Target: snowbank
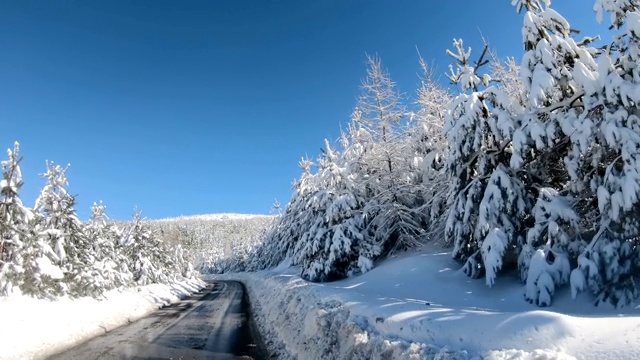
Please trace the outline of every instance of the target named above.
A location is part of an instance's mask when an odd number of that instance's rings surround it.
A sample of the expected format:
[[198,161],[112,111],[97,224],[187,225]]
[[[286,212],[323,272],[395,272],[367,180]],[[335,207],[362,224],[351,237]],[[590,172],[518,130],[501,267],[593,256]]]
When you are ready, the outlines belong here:
[[189,280],[170,285],[154,284],[122,291],[114,290],[105,293],[106,299],[101,301],[91,298],[74,299],[62,298],[54,301],[37,299],[23,296],[12,296],[0,299],[0,318],[4,326],[0,327],[0,359],[40,359],[72,347],[101,334],[145,316],[165,305],[178,301],[182,298],[203,288],[205,284],[199,280]]
[[584,294],[575,301],[571,299],[569,289],[563,289],[555,296],[553,306],[541,309],[524,301],[524,287],[514,279],[504,276],[497,278],[496,285],[489,290],[481,280],[472,280],[464,275],[448,253],[426,252],[388,260],[364,275],[332,283],[315,284],[304,281],[298,276],[300,269],[283,265],[276,269],[257,273],[226,274],[216,278],[238,279],[246,284],[256,321],[268,348],[281,358],[328,359],[424,359],[471,359],[478,358],[501,359],[636,359],[640,351],[640,338],[636,335],[640,325],[640,307],[633,306],[621,310],[594,307],[592,300]]

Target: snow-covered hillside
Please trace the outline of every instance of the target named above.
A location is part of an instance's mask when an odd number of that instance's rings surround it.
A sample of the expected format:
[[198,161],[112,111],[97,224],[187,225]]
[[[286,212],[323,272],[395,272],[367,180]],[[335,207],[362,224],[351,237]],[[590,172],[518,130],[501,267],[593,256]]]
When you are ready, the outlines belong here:
[[502,359],[636,359],[640,351],[640,306],[631,306],[617,310],[609,305],[594,307],[592,297],[585,293],[573,301],[567,288],[557,294],[552,305],[544,310],[524,301],[524,288],[514,277],[501,276],[493,289],[488,289],[483,281],[468,279],[449,253],[431,250],[389,259],[364,275],[335,282],[320,284],[308,282],[299,277],[300,269],[284,263],[276,269],[254,273],[225,274],[215,278],[238,279],[247,284],[254,314],[270,349],[281,358],[330,359],[471,359],[475,358]]
[[149,225],[163,241],[174,246],[180,245],[184,250],[184,257],[199,271],[205,273],[213,272],[218,273],[230,271],[247,271],[249,255],[257,245],[262,243],[265,232],[273,222],[274,216],[250,214],[206,214],[204,215],[186,216],[148,221]]
[[228,213],[213,213],[215,214],[210,214],[190,215],[167,218],[155,219],[151,221],[156,222],[179,222],[186,221],[184,222],[193,221],[213,221],[236,220],[266,219],[269,219],[273,217],[272,215],[260,214],[250,214]]

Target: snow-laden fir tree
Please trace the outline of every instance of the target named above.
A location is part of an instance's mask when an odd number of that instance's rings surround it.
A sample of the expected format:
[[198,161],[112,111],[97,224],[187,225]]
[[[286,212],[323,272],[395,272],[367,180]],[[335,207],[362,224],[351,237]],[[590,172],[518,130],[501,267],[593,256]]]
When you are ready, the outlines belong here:
[[591,203],[597,202],[597,231],[578,259],[578,268],[571,273],[572,292],[574,297],[579,290],[589,289],[596,297],[596,303],[606,302],[618,306],[626,305],[638,298],[638,278],[640,274],[640,201],[640,71],[638,66],[640,58],[640,3],[636,0],[597,0],[594,8],[600,23],[607,12],[615,32],[612,41],[598,58],[597,67],[577,63],[574,69],[574,76],[581,86],[583,112],[572,118],[573,122],[572,148],[567,160],[572,179],[578,184],[579,190],[584,189],[593,195]]
[[310,227],[303,233],[294,250],[293,262],[302,266],[302,277],[312,281],[324,281],[342,278],[349,275],[355,270],[356,263],[362,265],[361,272],[371,269],[372,259],[366,258],[358,259],[357,248],[364,241],[363,230],[362,201],[352,191],[353,187],[349,183],[353,178],[347,173],[347,169],[343,166],[340,153],[330,147],[329,141],[325,141],[325,149],[318,161],[319,165],[319,170],[317,174],[319,189],[310,199],[307,205],[316,215]]
[[139,285],[145,285],[153,283],[167,283],[172,280],[171,275],[167,270],[174,267],[169,254],[163,243],[158,240],[142,217],[140,212],[136,209],[132,222],[124,232],[123,244],[126,248],[130,263],[130,268],[133,275],[133,281]]
[[123,287],[131,284],[132,280],[132,275],[129,269],[129,262],[125,253],[125,248],[120,242],[121,232],[115,224],[109,220],[105,213],[106,207],[102,202],[92,204],[91,211],[91,217],[84,227],[84,231],[95,253],[95,265],[101,275],[103,283],[104,290],[109,290],[115,288]]
[[180,277],[187,278],[192,278],[194,274],[194,269],[192,263],[186,259],[184,248],[179,244],[174,247],[174,253],[173,257],[175,266],[175,274]]
[[596,69],[597,50],[588,46],[593,39],[587,38],[577,42],[572,36],[573,30],[565,19],[550,7],[550,1],[523,0],[514,2],[519,11],[524,10],[523,41],[525,50],[521,70],[527,101],[522,121],[513,138],[513,153],[510,164],[531,183],[531,194],[537,197],[533,222],[519,256],[518,263],[521,276],[527,285],[525,295],[527,300],[542,306],[550,305],[555,288],[568,282],[569,265],[584,248],[583,235],[595,227],[595,194],[582,177],[579,163],[594,148],[583,141],[590,131],[590,120],[586,119],[582,100],[584,93],[583,78],[591,76]]
[[47,172],[41,175],[47,181],[36,201],[34,210],[41,215],[43,220],[37,228],[40,237],[53,248],[58,258],[57,264],[62,268],[64,275],[64,283],[70,296],[75,297],[100,295],[104,289],[106,284],[101,272],[98,267],[97,250],[84,232],[83,224],[78,218],[74,209],[75,197],[69,194],[66,189],[68,182],[66,175],[68,167],[64,168],[51,162],[47,162]]
[[312,198],[318,192],[317,177],[312,172],[313,162],[304,158],[299,162],[299,166],[302,171],[301,177],[293,183],[293,194],[282,215],[279,216],[272,222],[267,231],[262,245],[255,250],[255,257],[261,259],[257,267],[261,269],[276,266],[287,257],[293,257],[295,248],[311,226],[313,221],[317,218],[317,211],[308,205]]
[[492,286],[498,272],[517,247],[520,238],[524,232],[527,212],[531,205],[524,183],[509,166],[510,148],[511,139],[516,126],[521,109],[515,105],[512,99],[500,86],[490,85],[491,76],[480,72],[482,66],[489,62],[485,59],[488,49],[486,44],[477,62],[471,63],[471,49],[465,49],[462,40],[454,40],[454,50],[446,53],[455,60],[455,66],[450,66],[449,79],[462,91],[450,104],[445,120],[445,130],[448,135],[450,152],[446,168],[453,181],[451,204],[446,225],[446,236],[454,243],[453,257],[465,261],[464,272],[474,278],[485,276],[487,285]]
[[49,245],[34,229],[36,224],[42,220],[21,202],[19,195],[19,191],[23,184],[20,166],[19,145],[16,141],[13,151],[8,149],[8,159],[2,162],[3,177],[0,183],[0,238],[1,261],[0,266],[0,287],[4,295],[11,293],[17,288],[24,294],[40,297],[51,297],[64,295],[64,288],[62,283],[63,273],[57,264],[60,258]]
[[427,215],[429,222],[423,226],[427,231],[427,238],[438,239],[443,239],[446,216],[446,203],[450,189],[444,162],[448,155],[448,144],[444,130],[444,120],[447,108],[453,98],[448,90],[436,82],[434,71],[428,67],[425,60],[419,55],[419,61],[422,71],[421,84],[417,91],[416,105],[419,107],[412,117],[412,124],[407,129],[408,134],[404,151],[407,155],[409,172],[411,179],[416,204],[422,203],[423,212]]

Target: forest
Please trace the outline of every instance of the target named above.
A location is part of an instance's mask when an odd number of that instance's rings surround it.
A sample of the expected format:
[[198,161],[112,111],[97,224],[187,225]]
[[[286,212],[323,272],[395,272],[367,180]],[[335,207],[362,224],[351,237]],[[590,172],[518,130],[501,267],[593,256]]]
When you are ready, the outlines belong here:
[[17,196],[22,185],[17,144],[3,163],[0,205],[0,287],[6,292],[17,286],[22,292],[39,296],[98,294],[105,289],[132,284],[169,281],[178,276],[190,276],[194,265],[199,272],[255,271],[276,266],[286,259],[309,281],[331,281],[364,273],[389,256],[434,242],[448,249],[469,277],[483,280],[491,288],[499,276],[517,276],[525,286],[525,299],[540,306],[550,306],[557,288],[569,286],[574,297],[580,292],[591,292],[596,302],[624,306],[637,298],[640,269],[639,225],[640,165],[640,0],[595,0],[595,21],[610,21],[610,42],[596,47],[598,36],[582,36],[545,0],[514,0],[515,9],[523,19],[521,60],[499,58],[488,44],[473,52],[458,38],[447,51],[451,61],[444,84],[421,56],[416,65],[422,72],[421,85],[412,97],[400,94],[380,58],[368,55],[366,74],[351,120],[339,139],[327,139],[318,159],[300,159],[300,175],[293,185],[293,196],[277,216],[252,223],[240,221],[243,235],[230,238],[237,230],[216,230],[205,221],[144,222],[138,214],[127,224],[108,222],[101,204],[94,205],[92,219],[83,224],[74,214],[74,199],[66,191],[65,169],[50,163],[46,173],[47,183],[33,209],[25,207]]

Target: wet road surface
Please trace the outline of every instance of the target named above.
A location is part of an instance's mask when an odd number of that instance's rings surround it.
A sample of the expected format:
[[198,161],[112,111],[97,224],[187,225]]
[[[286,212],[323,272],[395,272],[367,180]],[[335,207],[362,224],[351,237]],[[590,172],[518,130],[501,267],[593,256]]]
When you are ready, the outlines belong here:
[[178,303],[166,307],[146,317],[88,341],[66,352],[50,357],[49,359],[204,359],[261,359],[266,357],[251,335],[248,322],[248,305],[244,296],[244,289],[242,283],[231,281],[212,281],[200,292]]

